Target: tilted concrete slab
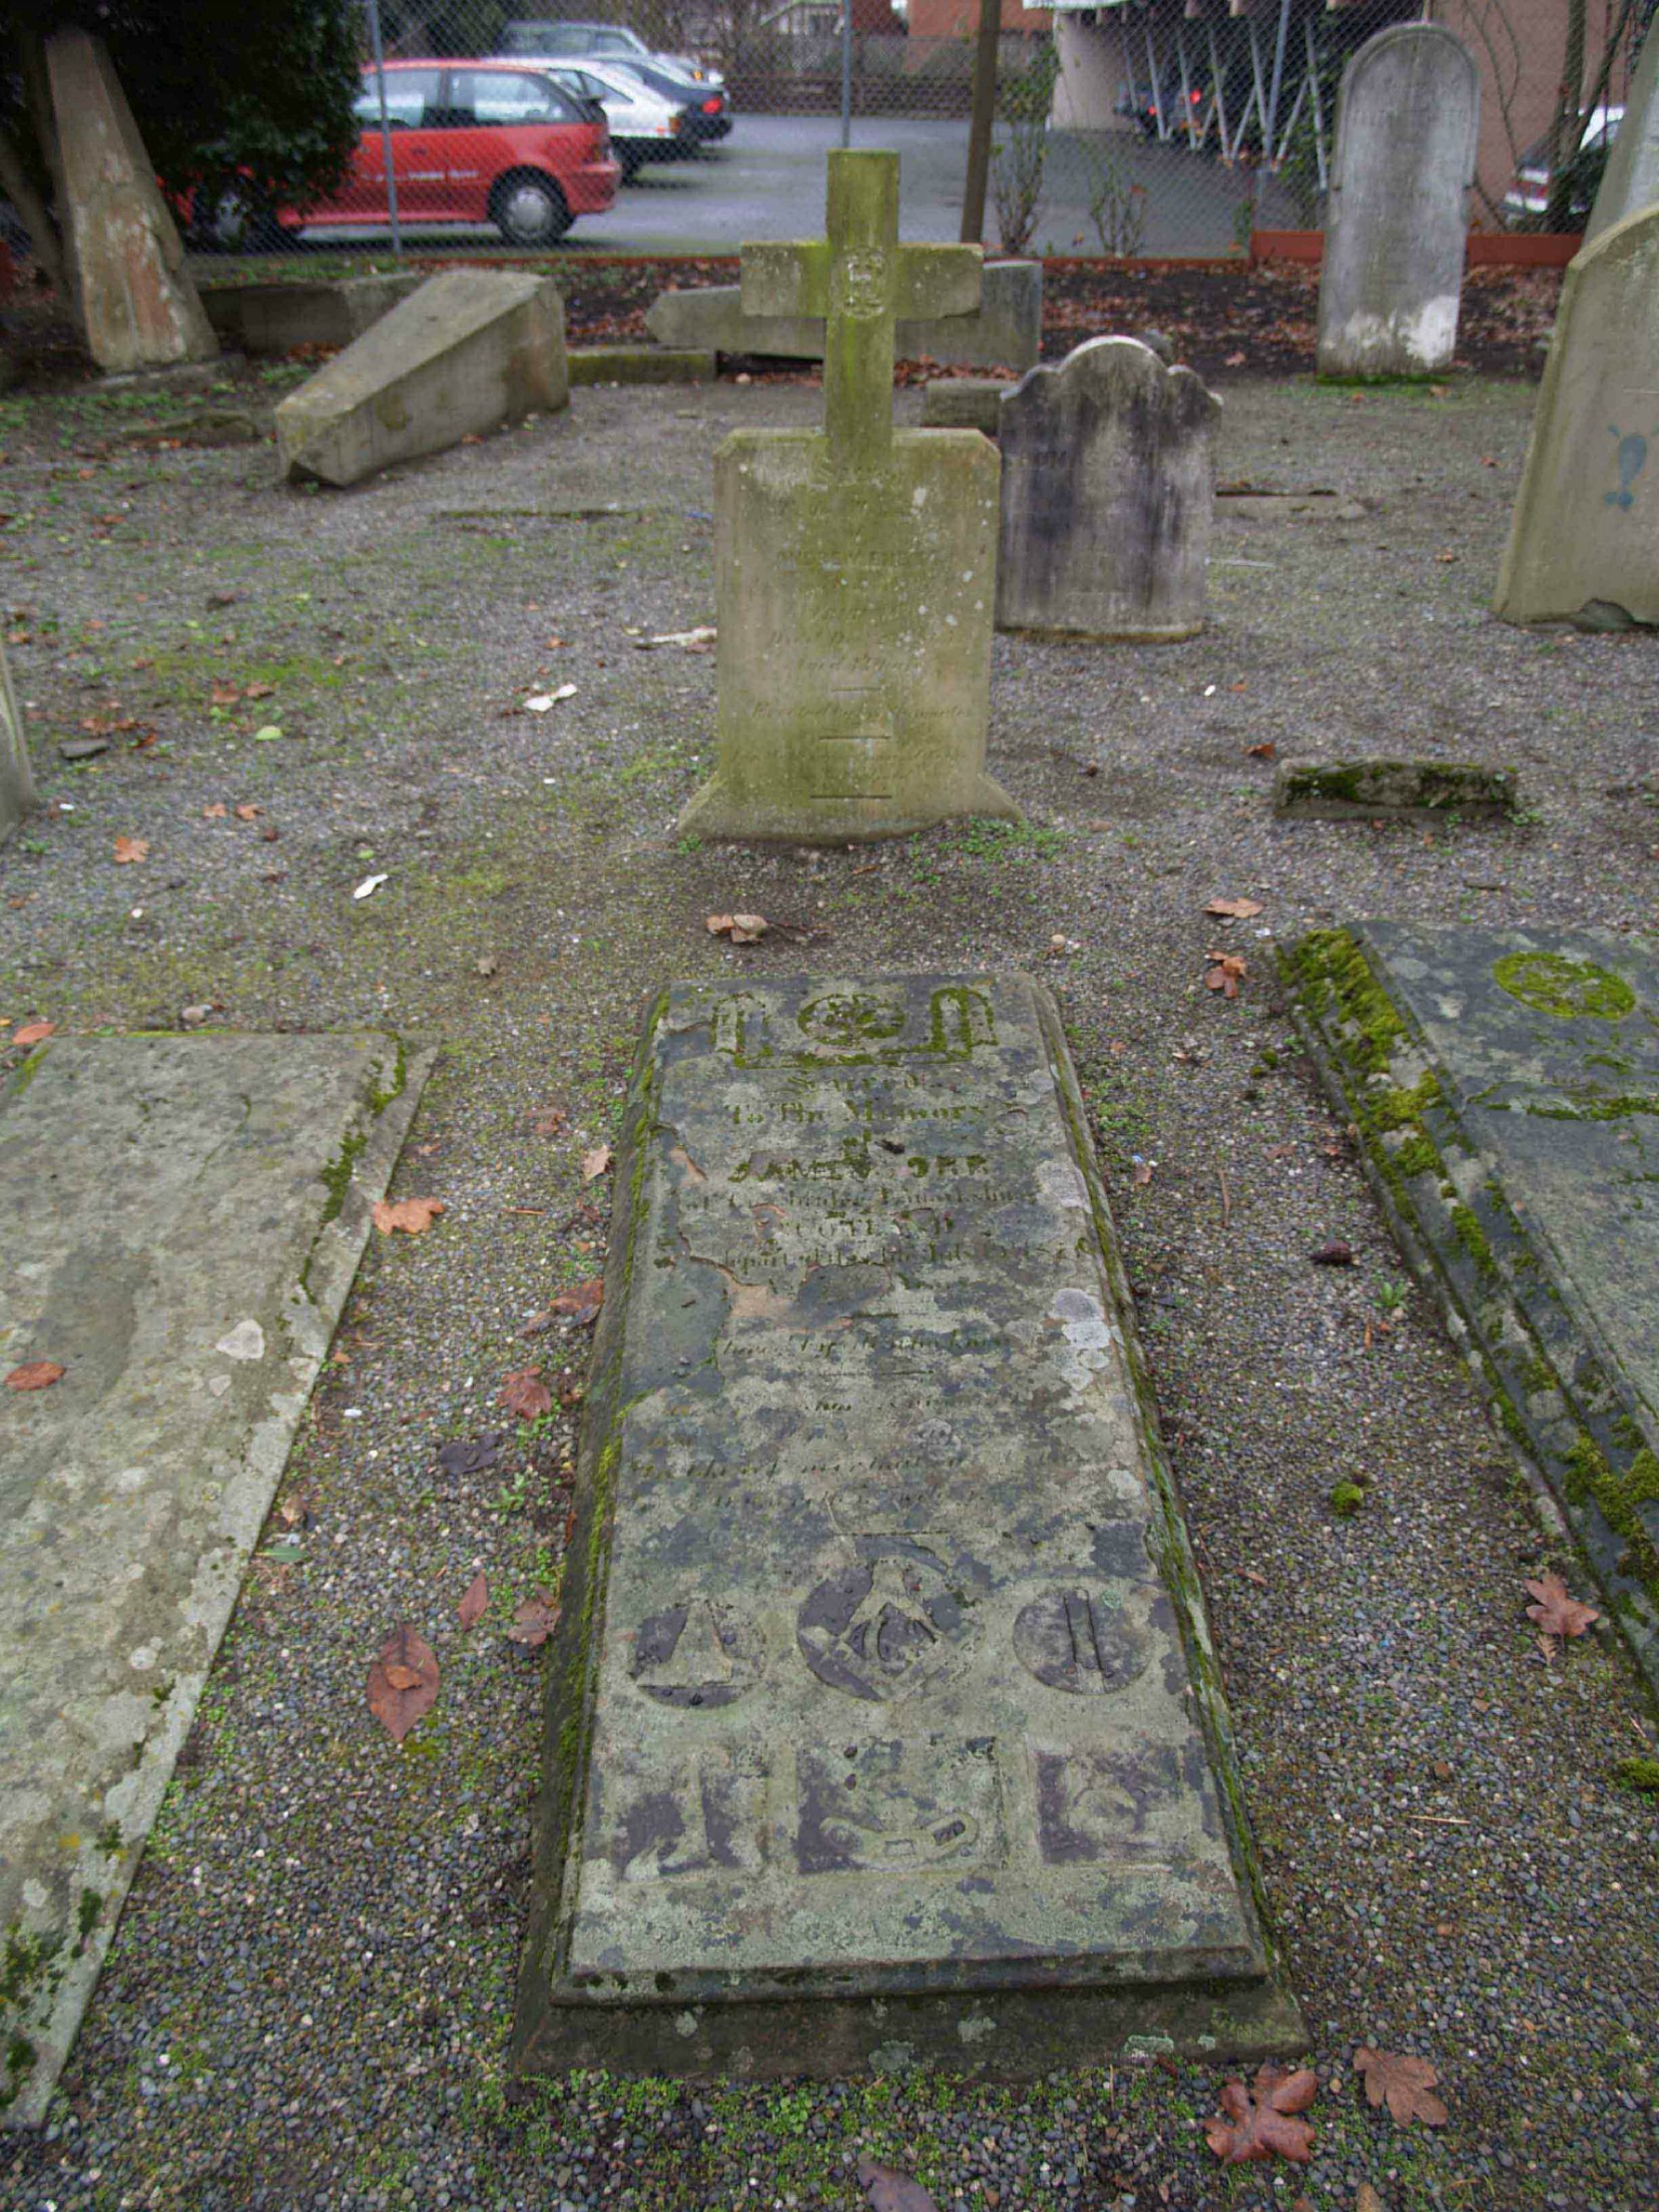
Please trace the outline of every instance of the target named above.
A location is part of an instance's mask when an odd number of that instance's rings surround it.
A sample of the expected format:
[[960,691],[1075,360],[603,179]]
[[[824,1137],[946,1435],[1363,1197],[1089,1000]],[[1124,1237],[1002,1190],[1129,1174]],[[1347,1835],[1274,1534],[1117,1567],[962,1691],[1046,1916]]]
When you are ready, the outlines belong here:
[[205,288],[201,296],[210,321],[220,336],[254,355],[283,355],[303,345],[347,346],[427,280],[416,273],[385,274],[338,280],[318,279],[218,285]]
[[1359,1127],[1369,1168],[1407,1259],[1430,1289],[1510,1436],[1543,1475],[1608,1595],[1610,1612],[1659,1686],[1659,944],[1598,933],[1441,928],[1376,921],[1308,938],[1291,959],[1303,1019],[1344,1115]]
[[[1003,262],[984,266],[980,303],[973,311],[921,320],[899,318],[893,348],[900,359],[933,359],[947,365],[1028,368],[1039,358],[1041,329],[1042,268],[1040,262]],[[741,285],[692,288],[661,293],[646,314],[647,329],[661,345],[749,355],[823,360],[827,345],[823,316],[745,313]]]
[[396,462],[437,452],[534,411],[555,411],[569,401],[562,302],[552,279],[498,271],[462,269],[435,275],[279,404],[275,413],[279,457],[287,474],[345,486]]
[[208,1035],[54,1040],[41,1048],[0,1103],[0,1376],[42,1361],[65,1370],[51,1387],[0,1390],[0,1927],[8,1962],[0,2022],[0,2105],[11,2124],[38,2123],[68,2053],[347,1291],[430,1063],[384,1036]]
[[672,986],[652,1011],[631,1098],[548,1711],[546,1788],[515,2050],[517,2068],[819,2074],[919,2063],[1011,2076],[1106,2059],[1137,2036],[1235,2057],[1297,2046],[1302,2025],[1272,1966],[1257,1913],[1218,1673],[1128,1315],[1125,1286],[1055,1008],[1026,978],[928,974]]

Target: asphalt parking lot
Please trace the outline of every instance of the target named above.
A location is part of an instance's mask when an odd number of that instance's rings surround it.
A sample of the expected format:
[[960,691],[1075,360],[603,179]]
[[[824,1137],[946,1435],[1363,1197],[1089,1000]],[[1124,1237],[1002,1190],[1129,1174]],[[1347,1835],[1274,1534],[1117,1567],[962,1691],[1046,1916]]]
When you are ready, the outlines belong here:
[[[697,159],[647,167],[606,215],[579,219],[566,244],[606,254],[731,253],[744,241],[816,235],[824,224],[825,154],[841,140],[838,117],[737,115],[730,138]],[[1104,247],[1088,206],[1104,157],[1117,164],[1120,189],[1137,187],[1145,224],[1135,250],[1153,256],[1221,254],[1238,249],[1250,188],[1246,174],[1176,146],[1146,143],[1131,133],[1084,135],[1054,131],[1032,250],[1048,255],[1099,255]],[[966,121],[853,119],[852,145],[897,150],[901,158],[901,229],[913,241],[950,241],[958,237],[967,141]],[[448,248],[467,243],[502,251],[493,230],[446,227],[427,233],[404,232],[405,243]],[[384,250],[386,231],[312,227],[303,242],[335,250],[353,240]],[[1293,226],[1297,219],[1288,194],[1271,179],[1262,185],[1258,224]],[[994,204],[987,206],[986,244],[1000,244]]]

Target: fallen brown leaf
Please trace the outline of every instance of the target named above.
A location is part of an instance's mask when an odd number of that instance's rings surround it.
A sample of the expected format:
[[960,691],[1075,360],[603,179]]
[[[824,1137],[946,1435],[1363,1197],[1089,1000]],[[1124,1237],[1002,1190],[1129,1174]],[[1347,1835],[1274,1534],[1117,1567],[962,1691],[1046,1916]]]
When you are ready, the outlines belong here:
[[1524,1585],[1537,1601],[1526,1608],[1527,1616],[1534,1621],[1545,1635],[1574,1638],[1585,1633],[1601,1617],[1596,1609],[1571,1597],[1562,1578],[1552,1572],[1537,1580],[1527,1580]]
[[583,1155],[581,1165],[582,1178],[584,1182],[592,1182],[605,1173],[613,1163],[613,1153],[611,1147],[602,1144]]
[[1222,2112],[1206,2122],[1206,2138],[1212,2151],[1228,2165],[1271,2160],[1276,2154],[1298,2163],[1310,2162],[1315,2133],[1311,2125],[1297,2117],[1311,2103],[1318,2090],[1317,2076],[1309,2068],[1287,2074],[1270,2062],[1261,2067],[1251,2090],[1240,2080],[1226,2082],[1221,2093]]
[[245,822],[251,822],[259,818],[263,813],[263,809],[257,805],[251,804],[243,804],[235,807],[235,813],[237,820]]
[[933,2196],[909,2175],[900,2170],[866,2156],[857,2161],[857,2180],[866,2192],[871,2212],[937,2212],[936,2202]]
[[20,1026],[8,1041],[15,1046],[28,1047],[44,1041],[56,1032],[56,1024],[50,1021],[42,1020]]
[[768,924],[766,918],[758,914],[734,914],[730,940],[735,944],[754,942],[767,932]]
[[1267,741],[1245,749],[1246,757],[1266,761],[1274,761],[1277,755],[1277,744],[1273,741]]
[[466,1589],[457,1607],[457,1616],[462,1630],[468,1630],[474,1626],[484,1613],[488,1600],[488,1586],[485,1574],[481,1570]]
[[1334,1240],[1310,1253],[1309,1258],[1316,1264],[1333,1267],[1348,1267],[1356,1264],[1356,1256],[1351,1246],[1340,1240]]
[[370,1710],[399,1744],[435,1701],[439,1679],[438,1661],[430,1647],[408,1624],[401,1624],[385,1642],[367,1677],[366,1694]]
[[212,803],[202,810],[203,820],[222,820],[227,819],[229,810],[224,803]]
[[1206,986],[1213,991],[1221,991],[1229,1000],[1239,996],[1239,984],[1248,972],[1247,963],[1241,955],[1211,952],[1208,956],[1214,964],[1207,971],[1204,978]]
[[1355,2212],[1385,2212],[1383,2201],[1370,2181],[1362,2181],[1355,2201]]
[[541,1370],[533,1369],[526,1371],[517,1371],[505,1377],[498,1394],[498,1402],[515,1417],[526,1421],[538,1419],[551,1411],[553,1401],[551,1393],[541,1379]]
[[550,1312],[555,1315],[571,1316],[585,1323],[596,1317],[603,1303],[604,1291],[603,1278],[592,1278],[557,1296],[551,1301]]
[[1204,910],[1207,915],[1214,917],[1249,919],[1261,913],[1264,909],[1261,902],[1247,897],[1217,897],[1210,900]]
[[150,849],[149,841],[143,838],[124,835],[119,835],[115,838],[113,856],[116,864],[135,864],[147,859]]
[[568,1115],[563,1108],[552,1107],[544,1110],[534,1117],[532,1123],[533,1133],[544,1138],[554,1137],[562,1133],[568,1123]]
[[515,1606],[513,1624],[507,1631],[509,1639],[530,1648],[543,1644],[557,1625],[560,1615],[560,1606],[555,1596],[544,1589]]
[[256,700],[272,696],[275,692],[276,686],[268,682],[257,682],[246,685],[244,695],[247,699]]
[[1382,2052],[1364,2044],[1355,2051],[1355,2069],[1363,2075],[1370,2104],[1375,2108],[1386,2101],[1391,2118],[1401,2126],[1419,2118],[1427,2126],[1446,2125],[1448,2112],[1440,2098],[1430,2093],[1439,2079],[1436,2070],[1424,2060],[1409,2054]]
[[5,1377],[5,1386],[15,1391],[24,1392],[42,1389],[54,1384],[62,1379],[66,1371],[61,1365],[50,1361],[38,1361],[19,1366]]
[[379,1200],[374,1203],[372,1211],[374,1226],[380,1232],[387,1235],[400,1231],[409,1235],[420,1235],[429,1229],[434,1219],[446,1212],[446,1203],[430,1198],[412,1198],[398,1201]]

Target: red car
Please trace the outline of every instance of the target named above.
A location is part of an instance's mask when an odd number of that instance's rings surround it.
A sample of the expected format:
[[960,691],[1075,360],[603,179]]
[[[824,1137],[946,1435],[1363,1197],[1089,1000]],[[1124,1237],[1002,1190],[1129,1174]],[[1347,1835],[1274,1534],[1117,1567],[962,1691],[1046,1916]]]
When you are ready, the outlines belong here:
[[[493,224],[510,246],[530,248],[549,245],[565,235],[577,217],[611,209],[621,172],[611,155],[606,123],[541,72],[528,68],[466,61],[396,60],[385,63],[384,94],[399,220],[413,230],[437,223]],[[389,219],[378,77],[370,67],[354,109],[362,130],[348,177],[331,199],[286,217],[310,225],[385,225]]]

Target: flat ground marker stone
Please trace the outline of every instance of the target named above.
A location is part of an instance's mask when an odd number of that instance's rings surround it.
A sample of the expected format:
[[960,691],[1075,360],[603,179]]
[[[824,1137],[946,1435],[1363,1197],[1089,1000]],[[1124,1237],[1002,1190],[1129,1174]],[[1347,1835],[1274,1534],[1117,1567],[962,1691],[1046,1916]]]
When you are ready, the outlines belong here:
[[569,402],[562,301],[552,279],[504,271],[456,269],[433,276],[374,323],[275,410],[279,457],[286,474],[345,486],[396,462],[437,452],[535,411],[554,411]]
[[1650,207],[1605,231],[1569,263],[1494,601],[1493,612],[1512,623],[1552,620],[1659,624],[1659,207]]
[[1478,130],[1479,77],[1467,48],[1450,32],[1433,24],[1404,24],[1377,33],[1349,62],[1342,83],[1322,271],[1317,345],[1318,373],[1338,377],[1431,374],[1449,365],[1454,350],[1466,248],[1467,194],[1472,181]]
[[1277,769],[1273,791],[1273,812],[1284,819],[1337,821],[1386,818],[1487,821],[1512,817],[1519,801],[1516,771],[1466,763],[1398,760],[1300,761],[1283,761]]
[[703,835],[835,842],[901,834],[959,815],[1018,816],[1018,809],[985,772],[999,480],[997,452],[974,430],[894,432],[892,421],[893,327],[898,314],[964,311],[978,295],[980,248],[899,245],[897,155],[838,151],[829,155],[829,241],[743,247],[745,303],[829,318],[825,432],[737,431],[715,458],[718,750],[715,778],[692,798],[680,828]]
[[3,649],[0,645],[0,845],[4,841],[34,804],[34,783],[23,720]]
[[1296,2047],[1301,2021],[1272,1970],[1252,1892],[1227,1725],[1194,1572],[1124,1315],[1122,1277],[1055,1008],[1026,978],[928,974],[672,986],[653,1009],[636,1074],[617,1189],[633,1193],[614,1230],[548,1710],[547,1773],[515,2047],[517,2068],[816,2075],[923,2063],[1013,2076],[1106,2059],[1135,2034],[1238,2057]]
[[1078,346],[1058,366],[1033,368],[1000,402],[1002,486],[996,601],[997,627],[1092,639],[1152,642],[1188,638],[1203,628],[1214,513],[1213,433],[1222,405],[1190,367],[1167,367],[1149,347],[1131,337],[1102,337]]
[[0,2105],[11,2124],[37,2124],[67,2056],[282,1468],[427,1070],[430,1054],[404,1059],[394,1039],[375,1036],[143,1036],[49,1041],[0,1100],[0,1376],[44,1360],[65,1370],[49,1388],[0,1391],[0,1922],[8,1967],[0,2015]]
[[1512,1439],[1538,1465],[1608,1595],[1608,1610],[1659,1687],[1659,946],[1595,933],[1439,928],[1376,921],[1307,938],[1291,960],[1303,1021],[1346,1118],[1358,1125],[1371,1172],[1408,1260],[1436,1294],[1451,1331]]

